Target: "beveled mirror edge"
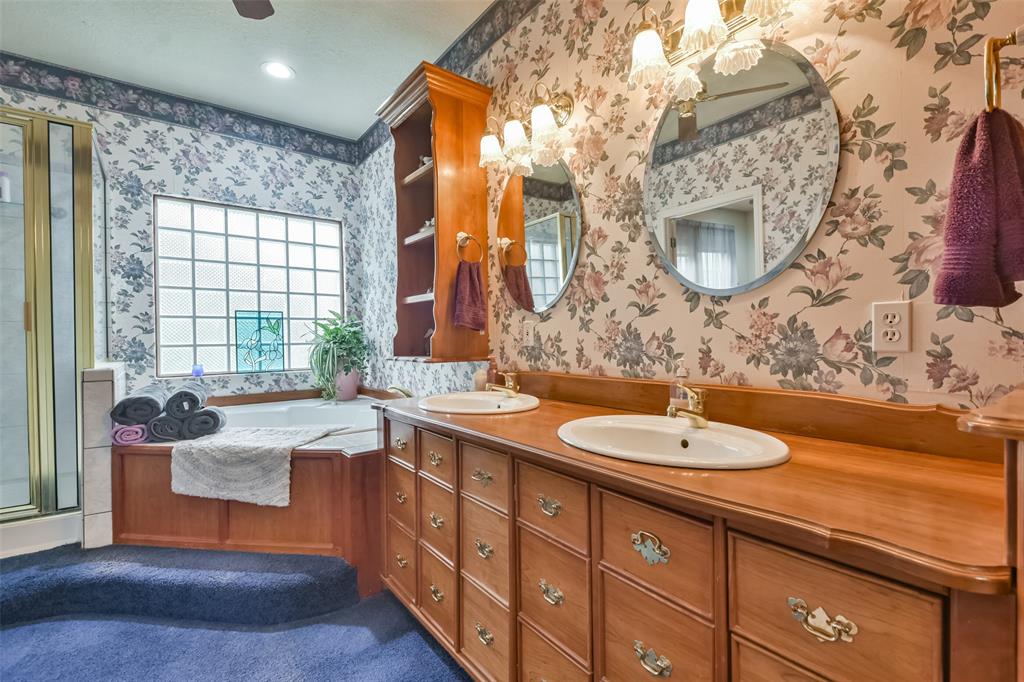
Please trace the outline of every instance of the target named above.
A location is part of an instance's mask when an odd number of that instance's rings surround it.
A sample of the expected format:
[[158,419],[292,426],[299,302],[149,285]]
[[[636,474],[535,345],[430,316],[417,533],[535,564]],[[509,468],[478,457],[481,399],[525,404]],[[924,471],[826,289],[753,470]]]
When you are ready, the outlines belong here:
[[657,266],[666,271],[684,287],[705,295],[724,297],[747,293],[763,286],[777,277],[791,266],[808,246],[820,227],[829,203],[836,188],[840,160],[841,128],[835,101],[823,78],[804,55],[785,43],[762,40],[766,49],[773,50],[791,59],[795,57],[807,63],[811,67],[805,71],[818,81],[809,85],[829,95],[821,99],[822,109],[829,114],[829,122],[835,122],[837,136],[827,152],[835,161],[830,179],[830,188],[815,211],[815,216],[805,234],[777,264],[758,277],[740,286],[718,289],[704,286],[688,280],[671,264],[666,253],[648,219],[646,201],[646,182],[652,171],[654,156],[654,144],[669,114],[670,102],[665,107],[654,130],[652,142],[648,149],[642,188],[641,209],[648,239],[660,261]]
[[[559,289],[551,300],[545,306],[535,306],[534,311],[527,311],[516,303],[515,307],[522,312],[540,314],[550,310],[563,298],[571,283],[579,263],[579,256],[582,245],[582,238],[585,227],[584,211],[580,199],[574,175],[565,160],[559,160],[559,164],[563,169],[568,179],[576,209],[578,223],[574,240],[574,249],[567,264],[565,277]],[[499,206],[499,215],[497,227],[497,235],[499,241],[504,235],[502,231],[501,214],[501,205],[505,202],[508,186],[515,176],[509,176],[505,181]],[[498,268],[502,282],[505,283],[503,257],[499,246],[496,246]]]

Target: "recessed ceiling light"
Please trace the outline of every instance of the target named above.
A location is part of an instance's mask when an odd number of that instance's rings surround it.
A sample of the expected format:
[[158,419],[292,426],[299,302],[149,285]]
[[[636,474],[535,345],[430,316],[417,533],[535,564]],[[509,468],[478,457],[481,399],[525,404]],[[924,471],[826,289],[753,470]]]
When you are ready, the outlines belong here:
[[293,69],[284,63],[273,61],[262,63],[261,67],[264,73],[272,77],[282,79],[290,79],[294,77],[295,73]]

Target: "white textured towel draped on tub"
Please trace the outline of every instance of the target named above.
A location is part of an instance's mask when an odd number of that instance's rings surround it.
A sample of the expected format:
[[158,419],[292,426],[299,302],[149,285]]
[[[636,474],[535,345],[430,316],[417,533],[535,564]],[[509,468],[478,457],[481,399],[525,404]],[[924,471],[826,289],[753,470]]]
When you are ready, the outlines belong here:
[[301,428],[297,427],[228,428],[215,434],[188,441],[179,441],[173,446],[171,460],[172,492],[183,495],[248,502],[259,505],[283,507],[289,505],[290,499],[291,450],[319,439],[336,430],[328,427]]

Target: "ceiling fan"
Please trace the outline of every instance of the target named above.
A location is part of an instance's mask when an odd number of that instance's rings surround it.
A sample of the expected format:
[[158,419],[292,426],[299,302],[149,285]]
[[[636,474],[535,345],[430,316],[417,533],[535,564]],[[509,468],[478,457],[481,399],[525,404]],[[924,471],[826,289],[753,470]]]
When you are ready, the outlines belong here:
[[676,105],[678,116],[678,141],[692,141],[699,137],[696,107],[698,103],[714,101],[730,97],[750,94],[787,87],[789,82],[780,82],[755,87],[739,89],[717,94],[708,94],[705,85],[701,92],[691,99],[678,101]]
[[259,20],[264,19],[274,14],[274,9],[269,0],[232,0],[238,14],[244,18]]

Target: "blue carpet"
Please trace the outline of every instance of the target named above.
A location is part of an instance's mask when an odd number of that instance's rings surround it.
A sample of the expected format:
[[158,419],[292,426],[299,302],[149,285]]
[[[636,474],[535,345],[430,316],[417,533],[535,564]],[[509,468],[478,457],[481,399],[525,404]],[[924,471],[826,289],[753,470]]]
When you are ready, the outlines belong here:
[[344,608],[358,602],[355,570],[339,557],[287,555],[117,545],[83,551],[75,544],[51,550],[0,560],[0,625],[74,614],[100,614],[174,618],[238,624],[267,625],[307,618]]

